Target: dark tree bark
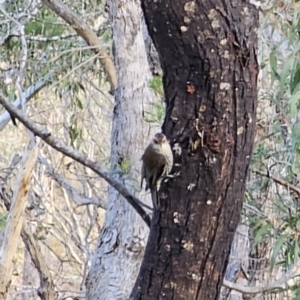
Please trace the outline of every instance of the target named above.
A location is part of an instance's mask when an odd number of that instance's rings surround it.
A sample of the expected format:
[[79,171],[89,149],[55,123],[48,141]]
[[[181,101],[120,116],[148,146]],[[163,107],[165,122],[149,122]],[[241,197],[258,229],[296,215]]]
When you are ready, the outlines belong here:
[[235,230],[239,222],[248,168],[250,161],[254,136],[257,95],[257,82],[258,67],[256,56],[258,13],[255,8],[246,1],[236,0],[198,0],[187,2],[183,0],[141,0],[149,31],[160,57],[167,105],[166,118],[162,129],[170,139],[173,146],[175,161],[171,178],[163,184],[160,193],[162,205],[161,211],[154,214],[148,242],[140,273],[130,299],[197,299],[201,300],[218,299]]

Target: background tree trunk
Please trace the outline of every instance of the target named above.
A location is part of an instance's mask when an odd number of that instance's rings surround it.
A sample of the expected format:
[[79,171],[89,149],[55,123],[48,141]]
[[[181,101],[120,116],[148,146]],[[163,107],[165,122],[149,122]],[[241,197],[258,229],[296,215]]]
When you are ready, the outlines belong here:
[[[230,255],[227,266],[225,276],[226,280],[240,284],[242,286],[248,286],[248,275],[247,273],[249,265],[250,242],[249,239],[249,226],[245,224],[239,224],[235,233],[233,241],[231,247]],[[244,295],[241,293],[223,286],[220,293],[219,300],[244,300]]]
[[[143,121],[144,112],[151,110],[151,102],[154,96],[148,87],[148,82],[151,77],[143,37],[140,1],[108,1],[107,5],[110,12],[110,18],[113,34],[113,44],[115,64],[118,76],[118,87],[116,91],[112,135],[111,163],[113,169],[119,177],[127,186],[131,186],[133,191],[140,192],[140,182],[141,158],[142,152],[148,143],[152,132],[149,124]],[[109,195],[105,222],[96,248],[92,265],[87,281],[87,299],[128,299],[138,273],[143,255],[149,229],[145,223],[123,197],[118,194],[113,188],[109,188]],[[144,192],[139,194],[140,199],[146,201],[147,196]]]
[[13,258],[17,251],[16,245],[21,232],[28,195],[28,193],[31,183],[31,177],[33,169],[35,165],[38,153],[38,146],[33,138],[29,143],[28,146],[24,152],[14,190],[13,197],[11,204],[11,208],[8,217],[0,250],[0,299],[6,299],[11,282],[11,275],[13,267]]
[[175,154],[174,175],[162,189],[160,196],[163,200],[162,211],[154,215],[148,243],[139,276],[132,294],[131,299],[218,299],[220,289],[225,272],[232,241],[240,216],[254,136],[257,95],[256,85],[258,69],[256,58],[256,32],[258,24],[258,11],[248,3],[237,1],[190,1],[152,1],[144,0],[142,3],[149,31],[160,57],[164,76],[164,87],[167,104],[167,112],[164,130],[172,142]]

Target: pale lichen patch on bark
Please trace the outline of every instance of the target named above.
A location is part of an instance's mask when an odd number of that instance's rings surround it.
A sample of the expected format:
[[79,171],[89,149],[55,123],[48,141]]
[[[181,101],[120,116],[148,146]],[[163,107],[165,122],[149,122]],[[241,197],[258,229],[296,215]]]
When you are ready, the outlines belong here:
[[173,147],[174,153],[177,155],[181,155],[182,153],[182,149],[179,144],[180,143],[175,143]]
[[194,14],[196,9],[196,5],[194,1],[188,1],[190,2],[186,2],[184,6],[184,10],[186,11],[188,15],[192,15]]
[[194,183],[190,183],[187,188],[189,191],[192,191],[193,189],[196,185]]
[[201,112],[201,113],[205,111],[206,109],[206,105],[202,104],[201,104],[199,108],[199,112]]
[[173,220],[175,224],[179,224],[179,213],[178,212],[174,212],[173,215]]
[[248,123],[251,124],[252,122],[252,116],[249,112],[248,114]]
[[239,127],[237,131],[238,136],[239,135],[243,133],[244,131],[244,127]]
[[215,29],[220,27],[220,24],[218,18],[217,19],[218,14],[216,10],[215,9],[211,9],[208,15],[208,18],[213,21],[211,22],[212,28],[214,28]]
[[245,16],[249,16],[249,8],[248,7],[244,7],[244,8],[241,13],[241,14]]
[[218,15],[216,10],[215,9],[211,9],[209,12],[208,17],[210,19],[215,19],[217,16]]
[[166,244],[164,248],[168,251],[172,250],[171,249],[171,246],[168,244]]
[[205,38],[203,33],[201,31],[197,37],[197,42],[200,43],[204,42]]
[[181,28],[180,26],[181,32],[185,32],[189,29],[185,26],[181,26]]
[[194,248],[194,244],[190,241],[182,241],[182,246],[185,250],[190,251],[192,251]]
[[216,29],[220,27],[220,25],[219,20],[213,20],[211,24],[212,26],[212,28]]
[[190,18],[189,18],[185,16],[184,15],[184,19],[183,20],[185,24],[190,24],[191,22]]
[[195,280],[197,280],[198,282],[199,278],[199,275],[193,273],[192,275],[192,279]]
[[175,289],[177,286],[177,284],[172,281],[170,283],[172,289]]
[[221,45],[226,45],[227,43],[227,39],[222,39],[220,42]]
[[225,82],[221,82],[220,85],[220,89],[223,90],[229,90],[231,86],[230,84]]

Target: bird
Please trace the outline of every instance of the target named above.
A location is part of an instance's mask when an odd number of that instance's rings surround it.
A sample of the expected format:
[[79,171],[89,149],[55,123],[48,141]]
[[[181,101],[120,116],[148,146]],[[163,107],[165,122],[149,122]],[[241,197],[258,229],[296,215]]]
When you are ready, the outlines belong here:
[[145,190],[147,191],[150,188],[153,204],[153,208],[157,210],[160,209],[160,203],[158,193],[162,181],[170,172],[172,168],[173,164],[173,155],[171,147],[164,133],[156,133],[153,138],[149,144],[146,148],[142,156],[141,186],[142,189],[143,185],[143,181],[145,178],[146,184]]

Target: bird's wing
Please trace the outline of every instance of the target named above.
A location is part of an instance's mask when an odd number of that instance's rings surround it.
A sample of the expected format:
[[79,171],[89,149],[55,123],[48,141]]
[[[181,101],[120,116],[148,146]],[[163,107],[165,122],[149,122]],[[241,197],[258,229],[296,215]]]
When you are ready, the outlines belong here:
[[164,176],[165,168],[166,165],[164,161],[162,159],[159,164],[157,166],[155,174],[154,173],[151,182],[151,186],[156,188],[158,190],[160,187],[160,183]]
[[143,181],[146,176],[146,170],[144,162],[142,163],[141,178],[141,189],[143,186]]

